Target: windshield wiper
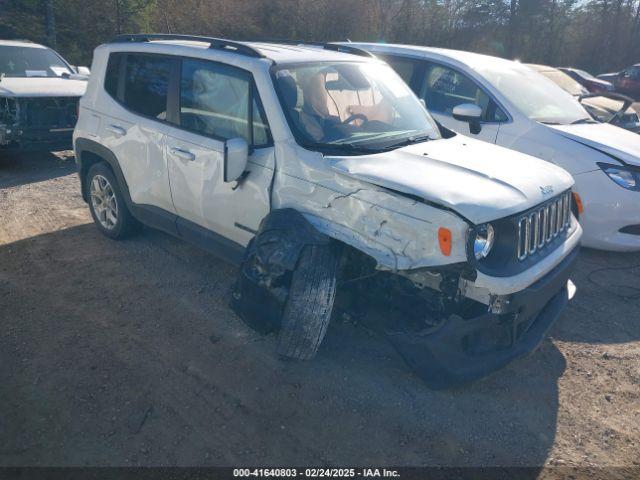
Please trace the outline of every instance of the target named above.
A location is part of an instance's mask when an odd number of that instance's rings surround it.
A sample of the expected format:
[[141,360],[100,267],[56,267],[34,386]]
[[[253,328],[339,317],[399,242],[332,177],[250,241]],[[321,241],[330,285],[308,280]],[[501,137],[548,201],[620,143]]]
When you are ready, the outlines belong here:
[[581,124],[585,124],[598,123],[593,120],[594,119],[588,118],[583,118],[574,121],[570,123],[572,125]]
[[328,150],[340,153],[346,152],[353,153],[370,154],[382,151],[381,149],[345,143],[332,143],[310,142],[304,142],[302,146],[309,149],[312,149],[324,152]]
[[307,148],[316,149],[321,151],[332,150],[360,154],[372,154],[386,152],[394,150],[404,146],[427,141],[432,138],[427,135],[421,135],[407,138],[395,143],[386,145],[370,146],[360,144],[348,143],[332,143],[306,142],[302,145]]
[[394,149],[413,144],[420,143],[427,141],[432,139],[427,135],[422,135],[420,136],[412,136],[384,148],[387,149]]

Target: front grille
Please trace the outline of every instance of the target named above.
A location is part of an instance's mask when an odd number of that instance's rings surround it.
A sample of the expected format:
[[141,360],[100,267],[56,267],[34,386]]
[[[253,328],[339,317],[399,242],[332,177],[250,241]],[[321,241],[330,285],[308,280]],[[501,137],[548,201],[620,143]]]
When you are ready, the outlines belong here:
[[569,227],[571,218],[571,191],[562,194],[536,208],[535,210],[520,218],[517,224],[517,237],[518,242],[517,255],[518,260],[522,261],[537,252],[543,249],[557,237],[558,235]]
[[29,97],[27,98],[20,98],[21,120],[21,127],[26,130],[33,129],[44,129],[48,130],[58,128],[73,128],[77,120],[77,108],[79,97]]

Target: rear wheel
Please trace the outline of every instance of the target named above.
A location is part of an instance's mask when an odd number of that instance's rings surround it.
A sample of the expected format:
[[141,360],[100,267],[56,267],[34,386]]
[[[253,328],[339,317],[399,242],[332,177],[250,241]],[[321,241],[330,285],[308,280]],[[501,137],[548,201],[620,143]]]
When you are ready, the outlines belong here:
[[285,357],[302,360],[312,359],[316,353],[326,333],[333,309],[336,292],[336,283],[339,255],[335,245],[310,245],[305,247],[301,253],[296,269],[293,273],[287,301],[284,310],[278,342],[277,353]]
[[123,238],[129,235],[137,225],[137,221],[131,215],[126,205],[118,183],[111,170],[103,163],[97,163],[91,167],[87,175],[87,182],[89,197],[89,206],[93,219],[101,233],[113,239]]

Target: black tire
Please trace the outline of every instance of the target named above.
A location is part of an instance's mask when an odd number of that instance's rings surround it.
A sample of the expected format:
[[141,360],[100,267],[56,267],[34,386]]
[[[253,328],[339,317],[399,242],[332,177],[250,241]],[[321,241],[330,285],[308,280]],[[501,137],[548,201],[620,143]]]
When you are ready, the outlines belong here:
[[333,309],[335,298],[339,255],[335,245],[310,245],[303,248],[296,269],[293,273],[288,298],[284,310],[278,342],[277,353],[285,357],[300,360],[307,360],[314,357],[326,333]]
[[[88,196],[88,202],[92,217],[99,231],[106,236],[113,239],[122,239],[128,237],[136,230],[139,225],[138,221],[133,217],[127,207],[119,184],[115,176],[106,163],[100,162],[92,165],[87,174],[86,181]],[[92,183],[98,176],[106,179],[113,193],[117,207],[117,219],[111,228],[106,228],[98,217],[91,194],[92,190]]]

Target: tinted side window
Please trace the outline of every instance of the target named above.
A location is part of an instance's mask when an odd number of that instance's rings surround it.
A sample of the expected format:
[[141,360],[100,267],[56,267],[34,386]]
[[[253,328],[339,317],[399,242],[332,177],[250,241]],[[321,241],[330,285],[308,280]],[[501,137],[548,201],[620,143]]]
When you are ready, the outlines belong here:
[[118,99],[118,87],[120,75],[120,68],[123,57],[124,59],[124,54],[120,53],[112,53],[109,57],[105,76],[104,87],[105,89],[113,98]]
[[253,111],[253,147],[261,147],[270,145],[271,141],[271,133],[261,104],[254,86]]
[[491,122],[496,121],[505,121],[507,116],[495,103],[475,82],[465,75],[457,71],[441,65],[428,64],[418,95],[425,100],[428,109],[432,111],[452,115],[453,108],[460,104],[470,103],[478,105],[483,111],[482,120]]
[[408,85],[412,86],[412,80],[416,70],[417,66],[417,62],[412,60],[399,57],[391,56],[379,56],[389,64]]
[[[254,92],[251,77],[248,73],[230,66],[205,61],[191,60],[183,60],[181,70],[180,93],[180,125],[186,129],[216,138],[227,139],[241,137],[256,146],[263,146],[269,143],[270,138],[268,126],[256,95],[251,103],[251,112],[249,111],[250,97]],[[249,123],[253,118],[253,125]]]
[[126,63],[124,86],[124,105],[133,111],[149,117],[166,120],[167,102],[167,95],[172,63],[171,58],[154,55],[136,54],[129,53],[126,57]]

